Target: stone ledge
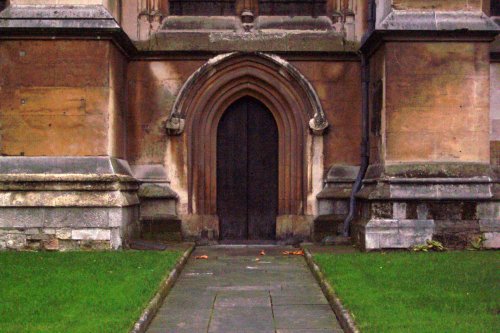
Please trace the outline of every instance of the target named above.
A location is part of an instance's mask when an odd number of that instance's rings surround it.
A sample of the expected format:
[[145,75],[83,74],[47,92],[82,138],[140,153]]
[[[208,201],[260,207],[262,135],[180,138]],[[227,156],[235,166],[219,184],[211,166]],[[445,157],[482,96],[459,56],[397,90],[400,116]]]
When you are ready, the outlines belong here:
[[243,31],[243,27],[241,21],[235,16],[189,16],[185,15],[181,16],[169,15],[162,21],[162,25],[160,31],[194,31],[198,30],[213,31]]
[[38,157],[18,156],[0,156],[0,169],[2,175],[33,175],[33,177],[41,177],[45,175],[52,175],[47,177],[54,177],[57,175],[71,177],[71,175],[87,175],[90,177],[95,177],[99,176],[108,177],[111,175],[132,177],[132,172],[128,163],[126,160],[110,157],[97,156],[81,157],[52,157],[42,156]]
[[486,177],[492,179],[497,179],[494,169],[489,163],[455,162],[430,162],[412,163],[398,163],[382,165],[378,164],[373,164],[369,166],[364,179],[393,178],[424,179],[429,178],[443,179],[447,178],[452,179],[456,178],[465,179],[480,177]]
[[135,192],[115,191],[99,191],[95,192],[89,191],[13,191],[11,192],[5,191],[0,193],[0,207],[118,207],[131,206],[139,204],[139,200]]
[[356,52],[359,47],[357,42],[346,41],[339,33],[332,31],[313,31],[273,30],[271,31],[261,31],[250,33],[245,33],[221,31],[160,31],[147,41],[134,41],[134,44],[139,51],[187,51],[194,52],[198,51],[218,53],[235,52],[318,52]]
[[166,184],[144,183],[140,185],[138,194],[140,198],[155,199],[172,199],[176,200],[178,197],[177,193],[170,188],[171,187]]
[[493,198],[493,183],[491,180],[479,179],[467,179],[469,180],[457,179],[453,180],[447,179],[439,180],[441,179],[413,179],[410,181],[401,182],[396,180],[393,184],[392,179],[380,179],[378,180],[367,180],[363,182],[363,186],[356,196],[358,199],[397,200],[409,199],[420,200],[489,200]]
[[377,24],[376,29],[381,30],[442,30],[456,31],[459,30],[482,31],[498,31],[499,27],[488,16],[481,12],[453,11],[413,11],[393,10],[381,22]]
[[71,28],[102,29],[121,29],[117,22],[104,6],[94,5],[45,5],[41,6],[21,5],[11,5],[0,13],[0,28]]

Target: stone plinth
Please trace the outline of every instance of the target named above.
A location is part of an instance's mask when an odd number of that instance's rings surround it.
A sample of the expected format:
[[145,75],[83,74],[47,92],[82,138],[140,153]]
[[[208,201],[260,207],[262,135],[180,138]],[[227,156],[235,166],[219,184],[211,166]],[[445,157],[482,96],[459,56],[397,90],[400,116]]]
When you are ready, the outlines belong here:
[[117,249],[126,246],[128,240],[137,233],[139,216],[136,180],[131,175],[126,161],[103,157],[62,158],[32,157],[0,157],[0,168],[3,172],[0,176],[0,249],[32,249],[67,250],[83,248],[106,249]]

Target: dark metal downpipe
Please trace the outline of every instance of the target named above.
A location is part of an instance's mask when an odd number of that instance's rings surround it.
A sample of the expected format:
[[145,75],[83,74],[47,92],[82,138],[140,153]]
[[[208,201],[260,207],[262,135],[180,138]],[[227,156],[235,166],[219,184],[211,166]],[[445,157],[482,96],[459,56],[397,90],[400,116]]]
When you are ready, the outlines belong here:
[[[362,131],[361,154],[361,162],[359,171],[354,183],[350,198],[349,207],[349,213],[344,221],[343,230],[343,236],[348,237],[349,235],[350,225],[355,216],[356,206],[356,195],[362,187],[362,183],[369,165],[369,99],[370,77],[370,70],[368,56],[361,52],[362,72],[361,70],[362,90]],[[368,6],[368,29],[367,36],[375,29],[375,0],[370,0]]]
[[363,179],[366,173],[369,163],[369,127],[368,123],[369,113],[369,96],[370,74],[369,61],[366,55],[361,54],[362,62],[362,131],[361,154],[361,165],[351,193],[349,207],[349,213],[344,221],[343,232],[343,236],[348,237],[349,233],[350,224],[354,218],[356,207],[356,195],[361,188]]

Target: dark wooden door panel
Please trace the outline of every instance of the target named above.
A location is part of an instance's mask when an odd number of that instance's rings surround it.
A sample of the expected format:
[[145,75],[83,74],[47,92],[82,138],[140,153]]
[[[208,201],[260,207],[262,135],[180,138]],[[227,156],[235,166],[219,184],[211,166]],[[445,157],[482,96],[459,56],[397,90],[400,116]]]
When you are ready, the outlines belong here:
[[278,131],[274,118],[264,105],[252,98],[243,98],[231,105],[223,116],[218,126],[217,139],[217,208],[220,224],[220,236],[222,240],[266,240],[275,239],[276,219],[278,203]]
[[220,121],[217,134],[217,209],[220,221],[220,235],[222,239],[247,239],[248,235],[247,230],[247,140],[247,108],[245,103],[236,103],[231,106],[227,110]]
[[247,134],[248,142],[247,144],[248,154],[248,221],[249,239],[257,240],[268,239],[275,239],[276,229],[276,219],[278,203],[278,136],[277,127],[273,115],[260,103],[255,100],[248,101],[248,127]]

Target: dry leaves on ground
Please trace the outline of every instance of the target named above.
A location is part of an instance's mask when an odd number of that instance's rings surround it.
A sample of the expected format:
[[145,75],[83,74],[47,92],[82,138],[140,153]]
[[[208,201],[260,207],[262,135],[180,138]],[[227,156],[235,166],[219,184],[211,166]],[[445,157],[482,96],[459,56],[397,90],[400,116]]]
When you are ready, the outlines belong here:
[[283,255],[291,255],[304,256],[304,251],[302,250],[298,250],[296,251],[282,251]]
[[208,256],[206,255],[198,255],[200,256],[196,256],[195,259],[208,259]]

